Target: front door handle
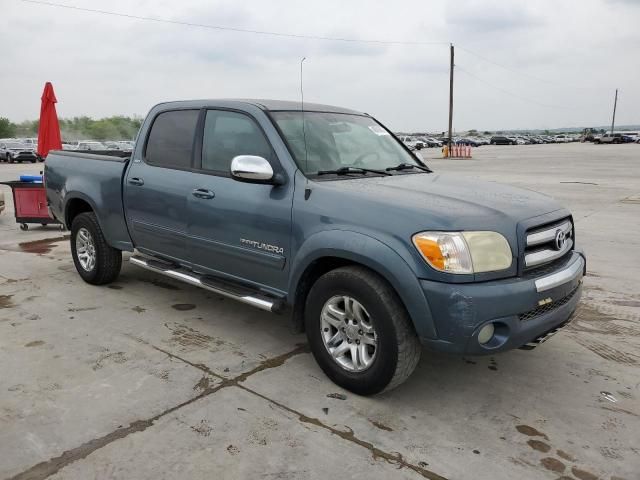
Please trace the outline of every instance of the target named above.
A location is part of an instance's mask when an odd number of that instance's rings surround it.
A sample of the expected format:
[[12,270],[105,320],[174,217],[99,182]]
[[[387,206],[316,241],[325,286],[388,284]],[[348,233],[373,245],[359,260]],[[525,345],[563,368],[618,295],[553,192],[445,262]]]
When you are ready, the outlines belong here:
[[204,189],[197,189],[193,190],[192,195],[198,198],[203,199],[213,199],[215,196],[214,192],[210,190]]
[[135,186],[140,186],[144,185],[144,182],[142,178],[134,177],[128,179],[128,183]]

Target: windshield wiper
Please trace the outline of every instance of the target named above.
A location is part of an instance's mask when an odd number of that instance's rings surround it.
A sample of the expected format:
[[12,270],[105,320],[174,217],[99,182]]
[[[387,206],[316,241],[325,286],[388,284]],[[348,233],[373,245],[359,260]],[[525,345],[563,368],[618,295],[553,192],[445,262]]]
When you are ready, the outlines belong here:
[[316,175],[324,175],[328,174],[345,175],[351,173],[360,173],[364,174],[368,173],[372,173],[389,176],[391,174],[386,171],[366,168],[345,166],[337,169],[332,170],[328,170],[318,171]]
[[416,168],[426,172],[428,173],[432,173],[432,170],[425,166],[407,163],[402,163],[393,167],[389,167],[384,170],[389,171],[398,171]]

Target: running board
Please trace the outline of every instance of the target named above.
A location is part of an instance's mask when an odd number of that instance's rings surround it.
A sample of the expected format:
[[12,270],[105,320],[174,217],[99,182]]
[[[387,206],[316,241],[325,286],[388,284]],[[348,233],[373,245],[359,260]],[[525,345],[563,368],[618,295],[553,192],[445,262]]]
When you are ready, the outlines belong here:
[[177,280],[211,291],[215,293],[270,312],[277,313],[283,310],[284,304],[283,300],[233,282],[210,276],[202,275],[189,271],[178,266],[156,260],[135,255],[130,257],[129,262],[132,264]]

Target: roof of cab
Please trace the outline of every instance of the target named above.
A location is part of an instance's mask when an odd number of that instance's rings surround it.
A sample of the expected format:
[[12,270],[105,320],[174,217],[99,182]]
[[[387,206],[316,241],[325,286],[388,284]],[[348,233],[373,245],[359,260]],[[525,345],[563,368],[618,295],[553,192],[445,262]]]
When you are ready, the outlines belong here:
[[[259,99],[209,99],[205,100],[195,100],[166,102],[159,104],[163,109],[170,108],[193,108],[216,107],[223,107],[230,108],[251,105],[266,111],[302,111],[301,102],[294,101]],[[364,115],[362,112],[340,107],[313,103],[304,103],[304,111],[340,113]]]

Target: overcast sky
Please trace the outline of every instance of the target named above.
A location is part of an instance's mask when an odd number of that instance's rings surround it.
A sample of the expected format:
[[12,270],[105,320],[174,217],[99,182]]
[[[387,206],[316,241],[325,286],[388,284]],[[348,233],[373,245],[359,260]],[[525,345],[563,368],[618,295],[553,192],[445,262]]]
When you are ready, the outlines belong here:
[[58,0],[61,4],[185,22],[305,35],[412,42],[444,42],[436,45],[393,45],[300,39],[172,25],[66,9],[14,0],[0,0],[0,47],[2,54],[0,81],[0,115],[18,121],[39,117],[39,100],[45,80],[53,82],[58,99],[58,116],[144,115],[154,104],[165,100],[225,97],[299,99],[299,60],[305,55],[304,74],[305,100],[345,106],[371,113],[394,130],[445,130],[447,125],[449,52],[448,41],[456,45],[454,128],[459,129],[546,128],[610,124],[615,87],[620,88],[617,124],[640,123],[640,0],[508,1],[482,0],[381,1],[375,0],[233,0],[168,0]]

